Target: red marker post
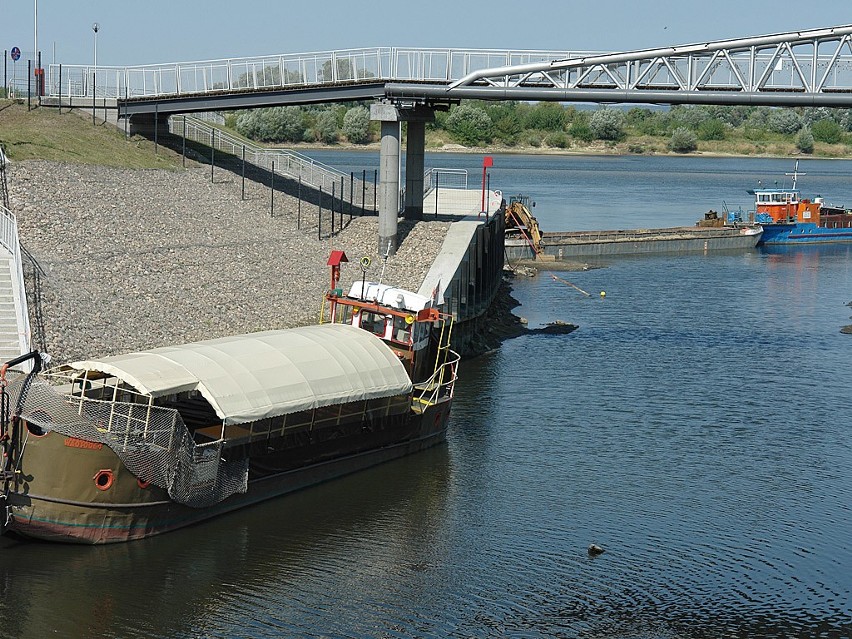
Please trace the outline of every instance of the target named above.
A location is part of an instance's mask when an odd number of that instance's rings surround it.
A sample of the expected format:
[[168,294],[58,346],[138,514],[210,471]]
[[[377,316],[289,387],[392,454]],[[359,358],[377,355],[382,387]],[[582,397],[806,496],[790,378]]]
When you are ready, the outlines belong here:
[[483,159],[482,191],[482,196],[481,213],[487,216],[486,203],[486,179],[487,169],[493,167],[493,158],[490,156],[485,156]]

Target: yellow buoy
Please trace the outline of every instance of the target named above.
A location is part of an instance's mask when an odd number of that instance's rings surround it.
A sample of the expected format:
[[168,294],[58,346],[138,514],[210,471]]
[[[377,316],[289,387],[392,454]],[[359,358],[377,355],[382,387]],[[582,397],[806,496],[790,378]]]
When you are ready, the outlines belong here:
[[606,293],[605,291],[601,291],[600,294],[601,298],[606,297]]

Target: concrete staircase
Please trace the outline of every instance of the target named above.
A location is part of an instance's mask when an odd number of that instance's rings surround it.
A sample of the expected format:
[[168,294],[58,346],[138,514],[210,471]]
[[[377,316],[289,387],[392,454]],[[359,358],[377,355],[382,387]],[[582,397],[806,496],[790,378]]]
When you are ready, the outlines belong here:
[[12,278],[13,259],[5,249],[0,248],[0,363],[7,361],[22,354],[22,350],[19,333],[15,295]]

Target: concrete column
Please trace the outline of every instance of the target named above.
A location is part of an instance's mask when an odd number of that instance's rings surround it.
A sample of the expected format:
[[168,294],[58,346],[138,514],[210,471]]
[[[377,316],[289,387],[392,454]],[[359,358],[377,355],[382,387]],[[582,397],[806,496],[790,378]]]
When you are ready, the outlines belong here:
[[423,218],[423,182],[425,159],[425,121],[419,120],[409,120],[407,126],[406,167],[406,180],[404,210],[403,214],[406,219],[419,220]]
[[400,177],[399,173],[400,161],[400,123],[383,121],[381,125],[381,132],[379,210],[379,255],[395,255],[397,247],[397,236],[400,195],[399,191]]
[[398,246],[397,234],[399,209],[400,159],[400,118],[398,110],[393,105],[380,103],[371,105],[371,119],[381,121],[381,140],[379,182],[379,202],[378,249],[379,255],[394,255]]

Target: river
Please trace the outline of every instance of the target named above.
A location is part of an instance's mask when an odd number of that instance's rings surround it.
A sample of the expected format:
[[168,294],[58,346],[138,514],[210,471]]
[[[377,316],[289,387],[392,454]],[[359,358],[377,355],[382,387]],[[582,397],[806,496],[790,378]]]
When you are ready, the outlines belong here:
[[[569,335],[525,335],[462,365],[447,445],[162,537],[105,548],[6,542],[0,549],[0,637],[432,637],[847,638],[852,636],[852,406],[849,401],[852,336],[839,333],[852,314],[852,247],[826,246],[783,250],[615,258],[603,267],[558,275],[594,295],[587,297],[546,273],[513,281],[518,313],[535,326],[558,319],[580,325]],[[652,227],[692,223],[709,208],[748,206],[755,181],[780,179],[794,167],[788,160],[499,155],[491,175],[491,187],[533,195],[544,230]],[[852,205],[852,162],[806,160],[800,165],[802,190]],[[464,167],[481,180],[477,155],[427,155],[427,166]],[[369,166],[358,153],[316,156],[347,171]],[[586,552],[591,543],[606,550],[594,558]]]

